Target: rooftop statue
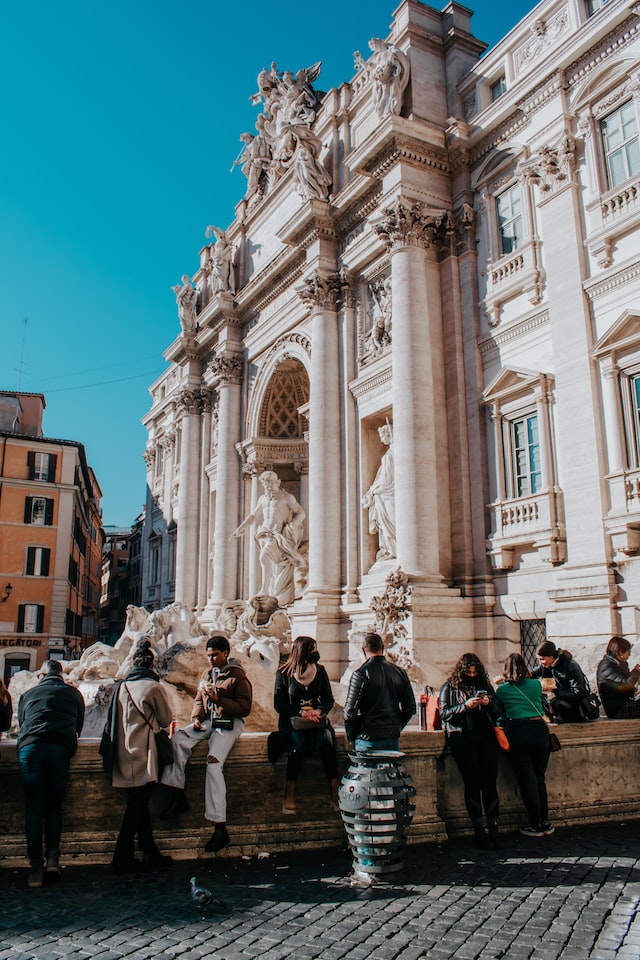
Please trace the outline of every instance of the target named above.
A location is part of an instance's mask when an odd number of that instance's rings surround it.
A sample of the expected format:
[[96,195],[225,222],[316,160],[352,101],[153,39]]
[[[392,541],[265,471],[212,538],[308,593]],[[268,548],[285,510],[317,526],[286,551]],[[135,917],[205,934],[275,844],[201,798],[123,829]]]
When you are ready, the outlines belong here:
[[192,285],[188,275],[182,275],[182,284],[173,285],[172,289],[176,296],[176,300],[181,327],[185,333],[191,333],[195,331],[196,325],[196,290]]
[[373,54],[367,63],[357,50],[354,56],[356,69],[367,73],[373,87],[373,103],[378,117],[382,119],[390,115],[399,115],[402,107],[402,96],[410,79],[410,61],[408,56],[395,45],[378,38],[372,38],[369,42],[369,47]]
[[264,192],[265,180],[272,163],[272,153],[270,144],[264,132],[264,127],[267,115],[259,114],[256,123],[257,134],[244,133],[239,137],[244,146],[238,157],[234,162],[231,169],[237,165],[241,165],[242,171],[247,179],[247,189],[244,198],[249,199],[257,195],[262,196]]
[[228,239],[224,231],[214,226],[208,226],[206,230],[206,237],[216,236],[216,242],[210,249],[210,258],[209,262],[211,289],[213,295],[220,293],[236,293],[234,270],[235,249]]

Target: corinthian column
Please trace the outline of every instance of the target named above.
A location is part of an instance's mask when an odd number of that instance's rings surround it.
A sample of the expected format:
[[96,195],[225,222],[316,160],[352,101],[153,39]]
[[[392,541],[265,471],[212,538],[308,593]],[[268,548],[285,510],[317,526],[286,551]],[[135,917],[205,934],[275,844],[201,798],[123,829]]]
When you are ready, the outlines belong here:
[[212,601],[215,605],[238,597],[238,540],[230,538],[239,523],[239,500],[241,473],[241,462],[235,447],[241,438],[241,385],[243,362],[239,355],[230,352],[218,355],[210,364],[218,394],[218,428],[213,577]]
[[393,305],[392,391],[394,440],[397,559],[402,569],[414,578],[440,581],[443,575],[450,575],[450,518],[445,390],[440,278],[436,242],[443,220],[441,213],[435,215],[419,203],[406,203],[398,199],[393,207],[384,210],[384,219],[376,225],[376,230],[390,250]]
[[200,457],[200,431],[203,400],[200,390],[185,389],[177,399],[178,408],[182,410],[182,447],[180,477],[177,508],[176,572],[175,599],[193,610],[197,599],[199,523],[199,490],[202,467]]
[[306,597],[338,594],[341,586],[341,434],[339,377],[340,363],[337,299],[341,288],[340,278],[336,273],[328,276],[316,273],[305,281],[305,287],[299,290],[301,298],[311,309],[311,348],[309,431],[309,576]]

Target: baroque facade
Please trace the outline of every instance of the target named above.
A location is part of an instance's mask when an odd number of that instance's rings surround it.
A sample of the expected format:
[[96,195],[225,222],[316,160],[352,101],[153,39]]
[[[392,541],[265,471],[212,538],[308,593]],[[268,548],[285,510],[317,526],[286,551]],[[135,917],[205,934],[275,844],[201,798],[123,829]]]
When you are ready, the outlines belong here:
[[296,633],[314,633],[336,678],[348,659],[348,633],[372,622],[371,601],[384,592],[386,578],[399,567],[411,586],[405,629],[430,682],[437,683],[459,654],[471,646],[494,667],[510,649],[547,635],[592,666],[612,632],[638,636],[640,599],[640,5],[619,0],[543,0],[491,52],[471,33],[470,10],[451,2],[441,12],[414,0],[402,0],[387,39],[371,39],[369,57],[356,56],[354,78],[320,96],[313,87],[322,65],[273,65],[258,75],[256,130],[241,136],[246,190],[227,229],[210,227],[197,272],[174,287],[181,332],[164,353],[170,367],[152,386],[147,425],[148,498],[143,543],[143,604],[150,609],[179,599],[212,623],[223,602],[259,593],[264,555],[254,526],[238,534],[238,525],[261,505],[261,473],[271,470],[306,515],[293,601],[288,608]]

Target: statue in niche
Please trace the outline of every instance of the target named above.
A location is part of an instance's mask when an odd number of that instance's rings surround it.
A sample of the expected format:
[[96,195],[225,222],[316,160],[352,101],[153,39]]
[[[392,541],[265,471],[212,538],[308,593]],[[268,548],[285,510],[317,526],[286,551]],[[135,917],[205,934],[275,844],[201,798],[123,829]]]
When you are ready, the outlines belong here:
[[264,179],[270,168],[272,162],[270,145],[264,133],[264,126],[266,119],[266,115],[262,114],[257,117],[256,126],[257,134],[244,133],[239,137],[244,146],[238,158],[234,162],[233,167],[240,164],[243,173],[247,179],[247,189],[244,198],[249,199],[255,195],[262,196],[264,189]]
[[185,333],[193,333],[196,328],[196,291],[189,279],[188,275],[182,275],[182,284],[173,285],[172,289],[176,296],[176,301],[181,327]]
[[247,516],[233,533],[232,537],[240,537],[255,521],[258,525],[255,536],[259,551],[262,579],[258,594],[277,598],[280,608],[290,605],[296,597],[296,572],[299,576],[306,574],[307,559],[301,548],[303,537],[304,511],[293,495],[281,489],[281,481],[274,471],[264,471],[259,478],[264,490],[258,501],[255,510]]
[[207,226],[206,237],[216,236],[216,241],[211,250],[210,261],[211,290],[213,295],[220,293],[235,293],[234,266],[234,248],[227,238],[225,231],[213,226]]
[[378,117],[382,119],[390,115],[399,115],[401,111],[403,93],[409,81],[410,73],[410,61],[408,56],[395,45],[378,38],[372,38],[369,42],[369,47],[373,55],[368,66],[357,50],[354,56],[356,69],[367,69],[373,85],[373,103]]
[[381,442],[389,447],[383,456],[373,482],[362,498],[362,505],[369,511],[369,533],[378,535],[378,548],[376,560],[392,558],[396,556],[395,488],[394,482],[393,435],[391,424],[387,422],[379,428],[378,432]]
[[373,299],[374,308],[371,328],[367,338],[367,354],[374,355],[382,352],[384,348],[391,344],[392,310],[392,287],[391,276],[370,284],[369,288]]

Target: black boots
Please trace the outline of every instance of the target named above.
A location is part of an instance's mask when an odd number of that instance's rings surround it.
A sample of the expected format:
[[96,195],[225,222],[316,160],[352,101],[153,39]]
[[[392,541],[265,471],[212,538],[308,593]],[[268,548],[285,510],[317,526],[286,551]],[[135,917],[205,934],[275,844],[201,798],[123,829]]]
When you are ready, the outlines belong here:
[[183,813],[187,812],[190,808],[185,793],[184,789],[175,788],[171,788],[172,794],[169,803],[160,813],[160,819],[170,819],[178,816]]
[[225,824],[216,824],[212,835],[205,845],[204,850],[209,853],[215,853],[219,851],[230,843],[230,838]]

